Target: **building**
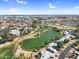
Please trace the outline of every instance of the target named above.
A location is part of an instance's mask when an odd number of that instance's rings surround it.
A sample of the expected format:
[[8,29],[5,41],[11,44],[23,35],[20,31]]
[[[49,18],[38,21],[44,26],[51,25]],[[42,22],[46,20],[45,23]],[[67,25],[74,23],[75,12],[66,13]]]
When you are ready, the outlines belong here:
[[10,30],[9,33],[13,35],[19,36],[20,34],[20,30],[16,29],[12,29],[14,30]]
[[50,58],[54,59],[52,58],[58,59],[59,53],[58,52],[54,47],[54,46],[58,46],[56,45],[58,44],[53,42],[49,44],[46,50],[42,51],[42,55],[40,59],[52,59]]
[[65,35],[61,38],[60,37],[60,41],[65,41],[63,40],[69,39],[74,36],[68,33],[70,32],[65,31],[63,34]]
[[77,55],[76,59],[79,59],[79,49],[76,49],[75,52]]

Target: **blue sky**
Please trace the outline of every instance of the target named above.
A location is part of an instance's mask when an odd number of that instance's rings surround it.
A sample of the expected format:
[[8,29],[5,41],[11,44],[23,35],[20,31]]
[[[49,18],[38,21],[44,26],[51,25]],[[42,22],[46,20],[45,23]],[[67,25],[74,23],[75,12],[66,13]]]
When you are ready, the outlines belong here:
[[39,14],[47,14],[51,15],[52,13],[52,15],[57,14],[79,14],[79,0],[0,0],[0,13],[1,15],[6,14],[25,14],[29,15],[34,14],[34,15]]

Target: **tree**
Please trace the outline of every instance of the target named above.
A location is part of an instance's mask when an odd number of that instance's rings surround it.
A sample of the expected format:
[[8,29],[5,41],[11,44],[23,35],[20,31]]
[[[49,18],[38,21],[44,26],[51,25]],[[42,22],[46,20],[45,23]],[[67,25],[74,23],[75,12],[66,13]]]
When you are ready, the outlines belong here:
[[32,25],[33,28],[36,28],[39,23],[39,20],[33,20]]
[[79,41],[76,41],[74,44],[74,46],[78,46],[79,42]]
[[64,40],[64,44],[68,43],[69,41],[70,40],[66,39]]
[[59,49],[62,48],[63,45],[62,42],[57,42],[57,50],[61,50]]

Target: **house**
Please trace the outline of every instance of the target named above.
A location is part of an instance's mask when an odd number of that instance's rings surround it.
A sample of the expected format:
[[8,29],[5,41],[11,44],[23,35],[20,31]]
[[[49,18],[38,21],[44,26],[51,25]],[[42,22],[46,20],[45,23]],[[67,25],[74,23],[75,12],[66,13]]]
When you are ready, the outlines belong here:
[[52,54],[48,51],[46,50],[42,52],[42,55],[40,59],[49,59],[50,58],[50,54]]
[[70,32],[66,31],[63,33],[64,35],[61,39],[60,37],[60,41],[65,41],[63,40],[69,39],[74,36],[68,33]]
[[0,35],[3,35],[8,32],[8,29],[4,28],[5,29],[0,29]]
[[75,52],[77,55],[76,59],[79,59],[79,48],[75,50]]
[[16,29],[12,29],[14,30],[10,30],[9,33],[13,35],[19,36],[20,34],[20,30]]
[[59,53],[57,51],[54,47],[54,46],[58,46],[56,45],[58,44],[53,42],[49,44],[47,48],[43,51],[41,51],[42,53],[42,55],[40,59],[47,59],[54,58],[58,58]]
[[79,55],[78,55],[76,59],[79,59]]

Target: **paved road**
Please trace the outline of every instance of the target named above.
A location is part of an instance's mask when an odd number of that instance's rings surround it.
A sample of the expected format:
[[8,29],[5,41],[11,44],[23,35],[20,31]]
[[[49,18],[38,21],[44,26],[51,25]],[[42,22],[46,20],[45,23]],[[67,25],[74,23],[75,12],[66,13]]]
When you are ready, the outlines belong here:
[[58,59],[65,59],[66,54],[70,51],[70,49],[74,48],[71,46],[73,45],[71,45],[67,47],[60,55]]

